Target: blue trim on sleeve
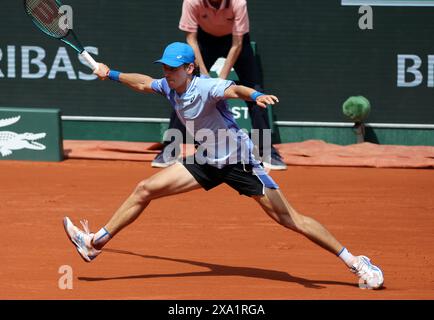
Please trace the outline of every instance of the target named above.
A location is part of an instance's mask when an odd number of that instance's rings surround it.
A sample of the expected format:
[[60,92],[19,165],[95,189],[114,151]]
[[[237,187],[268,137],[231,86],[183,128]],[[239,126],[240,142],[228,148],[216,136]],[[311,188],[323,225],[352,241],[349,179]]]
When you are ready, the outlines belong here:
[[161,90],[158,89],[160,89],[159,85],[158,80],[154,80],[153,82],[152,80],[151,86],[152,90],[153,90],[158,93],[161,93]]

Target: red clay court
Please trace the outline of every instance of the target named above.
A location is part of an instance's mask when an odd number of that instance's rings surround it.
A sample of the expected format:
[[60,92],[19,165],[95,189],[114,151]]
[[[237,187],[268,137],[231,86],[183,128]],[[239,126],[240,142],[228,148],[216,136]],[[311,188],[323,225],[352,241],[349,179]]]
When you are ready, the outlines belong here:
[[[349,272],[341,261],[297,234],[278,225],[265,214],[253,200],[241,196],[225,185],[208,192],[200,190],[154,201],[136,222],[111,241],[104,253],[90,264],[83,262],[65,235],[62,224],[63,216],[68,215],[76,223],[82,218],[88,218],[92,230],[103,225],[140,180],[158,171],[145,162],[88,160],[67,160],[60,163],[1,161],[2,190],[0,196],[1,216],[2,266],[0,273],[0,299],[280,299],[434,299],[434,197],[434,171],[423,169],[386,169],[341,167],[289,166],[287,171],[271,173],[289,200],[298,210],[320,220],[352,253],[368,255],[385,273],[385,290],[375,291],[358,289],[356,277]],[[73,290],[59,290],[59,268],[64,264],[73,268]]]

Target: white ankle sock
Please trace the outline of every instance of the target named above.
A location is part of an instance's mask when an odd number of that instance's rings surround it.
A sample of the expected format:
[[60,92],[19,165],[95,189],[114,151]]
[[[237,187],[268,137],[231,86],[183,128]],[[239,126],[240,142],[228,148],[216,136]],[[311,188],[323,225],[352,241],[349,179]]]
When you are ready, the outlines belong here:
[[98,246],[96,247],[101,248],[112,238],[110,234],[105,228],[101,228],[94,236],[93,241],[93,245]]
[[352,267],[353,263],[354,265],[355,258],[345,247],[339,252],[338,256],[348,267]]

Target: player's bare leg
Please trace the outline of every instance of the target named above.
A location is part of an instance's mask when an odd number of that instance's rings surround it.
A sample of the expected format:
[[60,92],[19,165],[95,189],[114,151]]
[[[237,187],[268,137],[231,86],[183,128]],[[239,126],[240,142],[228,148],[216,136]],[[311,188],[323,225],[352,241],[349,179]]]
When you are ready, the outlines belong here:
[[[182,164],[177,163],[169,167],[142,181],[138,184],[133,192],[115,213],[104,228],[112,237],[124,228],[136,220],[139,216],[149,204],[153,200],[161,197],[168,196],[190,191],[201,187],[194,178]],[[99,249],[102,245],[95,240],[95,247]]]
[[329,231],[321,224],[312,218],[303,215],[297,212],[287,201],[280,190],[265,188],[265,195],[254,197],[255,199],[270,217],[280,224],[307,237],[315,243],[332,253],[336,255],[341,251],[343,247]]
[[86,262],[90,262],[101,253],[101,248],[121,230],[136,220],[152,200],[162,197],[181,193],[197,189],[201,187],[194,178],[182,164],[177,163],[140,182],[133,192],[115,213],[106,225],[94,234],[90,232],[86,220],[83,224],[84,232],[74,225],[68,217],[65,217],[63,222],[65,230],[69,238],[73,243],[81,256]]
[[254,197],[268,215],[280,224],[305,236],[318,245],[336,255],[349,267],[351,272],[359,276],[359,285],[361,288],[378,289],[382,287],[384,282],[384,277],[381,269],[371,263],[369,258],[365,256],[354,256],[344,247],[338,241],[327,229],[314,219],[303,215],[297,212],[288,202],[279,189],[270,189],[266,188],[265,195]]

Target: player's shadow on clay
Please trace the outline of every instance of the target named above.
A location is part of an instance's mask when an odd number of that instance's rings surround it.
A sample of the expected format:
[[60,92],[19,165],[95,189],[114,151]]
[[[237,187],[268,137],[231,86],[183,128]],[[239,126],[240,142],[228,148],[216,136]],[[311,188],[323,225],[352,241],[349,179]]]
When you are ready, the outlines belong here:
[[238,276],[256,278],[271,280],[297,283],[307,288],[320,289],[326,288],[321,285],[340,285],[345,286],[358,287],[358,285],[353,283],[335,281],[319,280],[312,280],[293,276],[285,272],[273,270],[247,267],[238,267],[215,264],[189,260],[157,256],[149,255],[144,255],[128,251],[112,249],[103,249],[106,252],[131,255],[141,257],[147,259],[153,259],[184,263],[210,269],[206,271],[191,272],[168,274],[153,274],[135,275],[112,277],[78,277],[79,280],[84,281],[102,281],[115,280],[138,279],[161,278],[193,277],[208,276]]

